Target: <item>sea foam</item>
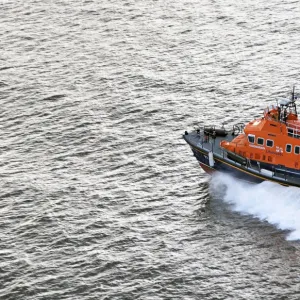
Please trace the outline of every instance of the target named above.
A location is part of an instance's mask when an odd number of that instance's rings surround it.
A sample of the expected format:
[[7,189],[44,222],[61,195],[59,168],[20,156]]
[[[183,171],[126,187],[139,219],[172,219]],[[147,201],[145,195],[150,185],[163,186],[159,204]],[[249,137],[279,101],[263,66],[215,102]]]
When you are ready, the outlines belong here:
[[212,191],[220,190],[220,187],[226,187],[224,190],[224,195],[222,192],[222,197],[225,202],[230,203],[235,211],[255,216],[261,220],[265,220],[274,225],[279,229],[291,231],[287,238],[289,240],[300,240],[300,188],[290,187],[285,187],[278,184],[266,181],[259,184],[252,184],[241,181],[227,175],[221,174],[212,176],[211,187]]

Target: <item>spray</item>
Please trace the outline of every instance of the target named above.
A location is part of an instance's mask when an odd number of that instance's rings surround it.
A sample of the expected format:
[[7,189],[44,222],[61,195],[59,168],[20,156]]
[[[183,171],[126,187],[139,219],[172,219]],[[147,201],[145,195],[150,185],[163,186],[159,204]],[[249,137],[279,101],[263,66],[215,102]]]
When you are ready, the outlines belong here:
[[300,240],[300,189],[293,187],[285,187],[278,184],[266,181],[260,184],[252,184],[241,181],[224,174],[218,174],[213,176],[211,183],[211,192],[223,190],[222,197],[225,202],[230,203],[235,211],[255,216],[261,220],[265,220],[274,225],[279,229],[292,231],[287,238],[289,240]]

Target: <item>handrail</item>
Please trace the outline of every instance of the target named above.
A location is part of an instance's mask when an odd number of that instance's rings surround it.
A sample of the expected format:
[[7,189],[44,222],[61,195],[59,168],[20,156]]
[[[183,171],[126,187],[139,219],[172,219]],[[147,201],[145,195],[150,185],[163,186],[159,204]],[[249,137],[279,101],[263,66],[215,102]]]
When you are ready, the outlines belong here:
[[236,130],[238,134],[241,133],[243,133],[245,126],[245,124],[240,122],[233,125],[232,124],[232,129],[230,129],[228,130],[224,125],[220,126],[214,125],[207,125],[209,126],[204,125],[198,126],[194,126],[195,131],[199,134],[202,132],[205,133],[207,132],[209,136],[210,134],[208,130],[215,130],[224,129],[227,134],[231,133],[235,133],[236,135]]
[[288,136],[295,138],[300,139],[300,127],[298,126],[293,127],[287,126],[287,132]]

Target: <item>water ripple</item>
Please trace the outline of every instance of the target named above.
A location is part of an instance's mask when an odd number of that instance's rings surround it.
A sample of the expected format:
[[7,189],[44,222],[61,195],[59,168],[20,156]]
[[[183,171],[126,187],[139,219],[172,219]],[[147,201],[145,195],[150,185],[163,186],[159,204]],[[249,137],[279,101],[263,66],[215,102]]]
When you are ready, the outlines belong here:
[[30,0],[26,2],[2,1],[0,14],[2,19],[0,70],[1,109],[0,116],[1,143],[0,150],[1,185],[0,222],[0,299],[8,299],[230,299],[299,299],[299,242],[287,241],[290,230],[281,230],[266,221],[234,211],[221,189],[213,192],[208,178],[200,169],[191,152],[181,139],[181,134],[197,125],[210,123],[231,125],[237,121],[245,122],[260,114],[262,107],[288,91],[289,87],[297,81],[299,6],[293,1],[274,1],[270,3],[259,0],[245,3],[185,0],[181,2],[161,1],[78,1],[66,2],[57,0],[46,2]]

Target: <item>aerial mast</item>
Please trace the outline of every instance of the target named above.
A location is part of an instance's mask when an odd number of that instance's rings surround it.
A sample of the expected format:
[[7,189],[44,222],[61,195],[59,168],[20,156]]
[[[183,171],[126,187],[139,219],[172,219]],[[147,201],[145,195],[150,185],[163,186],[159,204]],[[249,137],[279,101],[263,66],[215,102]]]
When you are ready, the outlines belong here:
[[295,92],[294,94],[295,89],[295,85],[293,85],[292,94],[292,101],[296,100],[295,99]]
[[295,85],[293,85],[292,96],[292,102],[295,112],[295,113],[297,116],[297,112],[295,100],[298,98],[295,96]]

